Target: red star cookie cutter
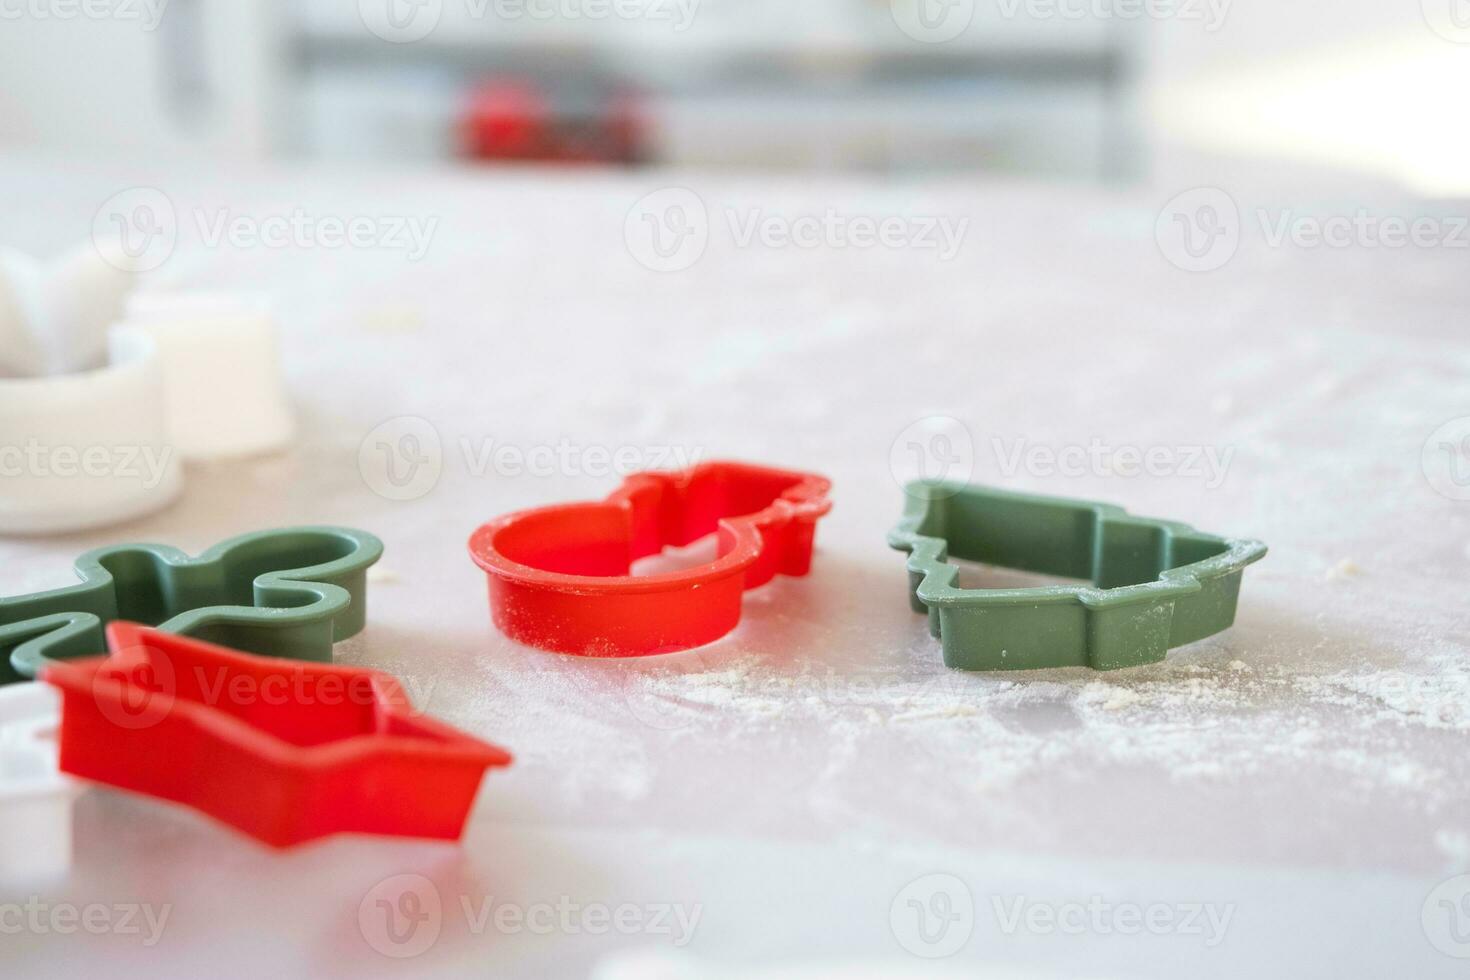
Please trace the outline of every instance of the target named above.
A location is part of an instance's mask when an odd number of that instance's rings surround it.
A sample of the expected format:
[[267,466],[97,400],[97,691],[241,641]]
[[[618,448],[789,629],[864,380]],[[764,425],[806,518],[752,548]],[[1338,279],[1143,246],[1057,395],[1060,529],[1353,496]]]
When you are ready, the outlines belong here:
[[62,690],[62,720],[58,734],[62,772],[190,806],[272,846],[283,848],[339,832],[459,839],[485,769],[510,765],[510,754],[415,712],[397,680],[377,671],[251,655],[119,620],[107,628],[110,656],[60,662],[47,667],[42,678]]
[[[818,475],[734,462],[708,462],[683,471],[637,473],[604,501],[574,503],[516,512],[485,524],[472,535],[468,546],[475,562],[488,573],[491,614],[498,628],[518,641],[544,649],[587,656],[626,657],[672,652],[706,644],[730,632],[739,621],[743,591],[767,583],[776,573],[801,577],[809,572],[817,520],[830,511],[830,481]],[[693,568],[647,576],[630,576],[631,562],[669,547],[685,545],[718,531],[718,559]]]

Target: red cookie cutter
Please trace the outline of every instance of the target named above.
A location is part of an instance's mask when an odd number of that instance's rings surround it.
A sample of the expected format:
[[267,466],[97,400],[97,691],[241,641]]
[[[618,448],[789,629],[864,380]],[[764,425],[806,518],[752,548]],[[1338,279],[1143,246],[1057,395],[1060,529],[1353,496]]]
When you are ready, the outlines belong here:
[[373,670],[263,658],[119,620],[106,629],[111,656],[55,663],[42,676],[62,691],[62,722],[58,733],[61,770],[77,776],[191,806],[275,847],[286,847],[342,831],[458,840],[486,768],[510,765],[510,754],[414,712],[397,680]]
[[[544,649],[589,656],[627,657],[671,652],[706,644],[728,633],[739,622],[743,591],[766,583],[777,573],[800,577],[809,571],[817,520],[830,510],[830,481],[817,475],[732,462],[708,462],[683,471],[638,473],[628,477],[617,491],[601,502],[581,502],[516,512],[483,525],[468,543],[473,560],[488,573],[490,605],[495,625],[514,639]],[[718,558],[713,562],[680,571],[636,577],[629,574],[631,562],[669,547],[686,545],[718,530]]]

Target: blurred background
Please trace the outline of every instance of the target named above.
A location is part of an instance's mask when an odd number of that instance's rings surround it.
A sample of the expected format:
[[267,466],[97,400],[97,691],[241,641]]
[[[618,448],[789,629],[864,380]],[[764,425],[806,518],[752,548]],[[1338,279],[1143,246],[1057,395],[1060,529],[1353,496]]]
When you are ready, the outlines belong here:
[[1470,82],[1470,0],[1283,2],[1268,0],[473,0],[0,0],[0,148],[241,163],[278,160],[396,163],[688,166],[709,170],[1011,173],[1110,183],[1148,181],[1190,154],[1271,159],[1371,176],[1424,196],[1456,197],[1470,189],[1470,128],[1463,125],[1463,99]]

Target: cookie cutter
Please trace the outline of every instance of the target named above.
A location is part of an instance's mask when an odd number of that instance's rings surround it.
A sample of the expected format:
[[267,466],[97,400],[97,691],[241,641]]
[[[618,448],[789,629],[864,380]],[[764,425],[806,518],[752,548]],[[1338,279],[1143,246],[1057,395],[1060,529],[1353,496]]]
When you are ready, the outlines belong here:
[[370,669],[268,659],[120,620],[107,627],[109,655],[47,666],[43,680],[62,690],[63,704],[59,740],[62,772],[191,807],[271,846],[284,848],[343,832],[455,840],[461,836],[486,769],[510,765],[509,753],[416,712],[396,679]]
[[82,372],[103,366],[107,352],[107,328],[120,317],[125,300],[136,284],[137,274],[127,270],[126,256],[112,246],[102,249],[90,243],[72,250],[54,261],[42,262],[13,249],[0,250],[0,375],[34,377]]
[[348,528],[312,526],[251,532],[219,543],[194,559],[170,546],[135,544],[104,547],[82,555],[73,566],[82,584],[0,600],[0,685],[35,676],[51,661],[95,654],[104,649],[103,625],[119,619],[141,621],[172,633],[186,634],[253,653],[297,660],[330,662],[333,644],[362,631],[366,613],[366,571],[382,554],[382,541],[366,532]]
[[143,293],[130,299],[122,326],[150,338],[157,348],[162,370],[170,436],[176,451],[191,460],[207,460],[255,455],[277,450],[292,441],[294,426],[282,370],[277,323],[264,298],[234,293]]
[[[709,643],[731,631],[740,620],[743,591],[765,584],[777,574],[804,576],[810,569],[817,520],[830,511],[830,481],[818,475],[734,462],[707,462],[682,471],[634,473],[607,499],[526,510],[498,518],[477,529],[469,540],[470,556],[488,574],[490,607],[495,625],[513,639],[543,649],[587,656],[624,657],[673,652]],[[647,576],[629,575],[632,561],[686,544],[718,531],[718,558],[693,568]]]
[[276,323],[262,300],[235,294],[144,294],[124,303],[135,277],[93,248],[86,248],[49,270],[16,253],[0,253],[0,518],[0,533],[18,534],[75,531],[131,519],[166,507],[182,488],[180,459],[207,460],[258,454],[283,447],[295,431],[281,367]]
[[60,697],[56,691],[41,683],[24,683],[0,688],[0,883],[34,882],[59,878],[70,868],[72,856],[72,810],[82,787],[59,771],[56,734],[60,719]]
[[136,278],[117,258],[88,245],[46,264],[10,249],[0,254],[0,533],[43,533],[83,529],[138,517],[169,505],[178,495],[182,478],[168,436],[156,347],[133,331],[109,336],[108,327],[119,315]]
[[[1243,569],[1267,554],[1262,542],[1207,535],[1181,523],[1132,516],[1118,506],[952,483],[919,481],[907,485],[904,516],[887,538],[891,547],[906,552],[910,602],[914,611],[928,614],[931,633],[941,640],[945,666],[968,670],[1002,670],[1078,666],[1107,670],[1160,661],[1169,649],[1210,636],[1231,626],[1234,620]],[[1089,580],[1092,584],[993,589],[956,587],[960,568],[948,562],[951,557],[1048,575]]]
[[178,495],[183,484],[179,460],[171,445],[156,346],[149,337],[123,328],[109,334],[110,365],[89,371],[53,376],[0,379],[0,533],[28,534],[78,530],[135,518],[168,506]]

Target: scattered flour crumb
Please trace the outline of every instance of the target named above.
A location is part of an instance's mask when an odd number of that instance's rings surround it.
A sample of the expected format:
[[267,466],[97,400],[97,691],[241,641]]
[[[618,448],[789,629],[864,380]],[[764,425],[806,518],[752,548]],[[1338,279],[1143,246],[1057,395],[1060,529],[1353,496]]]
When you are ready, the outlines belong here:
[[1228,662],[1228,669],[1238,672],[1250,671],[1249,665],[1239,659]]
[[369,568],[367,572],[367,579],[368,583],[387,585],[395,584],[400,581],[398,574],[390,569],[375,565]]
[[969,705],[957,704],[932,709],[907,711],[893,715],[891,720],[895,722],[923,721],[948,719],[977,716],[981,713],[976,707]]
[[1465,732],[1470,730],[1470,670],[1462,667],[1430,674],[1414,674],[1393,670],[1359,674],[1340,675],[1323,679],[1327,685],[1365,697],[1381,706],[1378,717],[1384,720],[1415,723],[1426,727]]
[[1339,581],[1355,577],[1361,574],[1361,569],[1354,561],[1345,558],[1337,562],[1327,570],[1324,577],[1327,582]]
[[1134,690],[1100,682],[1094,682],[1087,685],[1078,696],[1079,703],[1109,711],[1117,711],[1137,705],[1142,701],[1141,695]]

